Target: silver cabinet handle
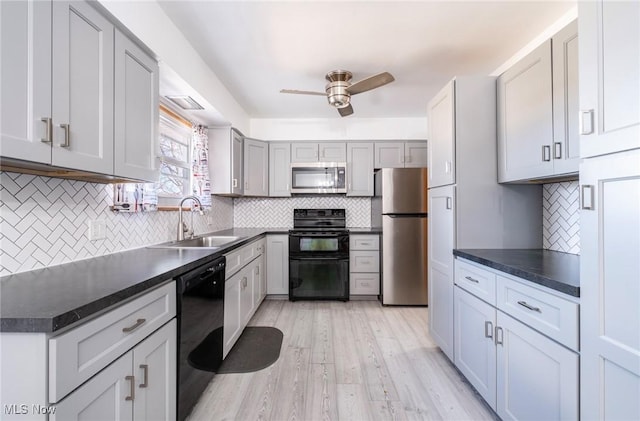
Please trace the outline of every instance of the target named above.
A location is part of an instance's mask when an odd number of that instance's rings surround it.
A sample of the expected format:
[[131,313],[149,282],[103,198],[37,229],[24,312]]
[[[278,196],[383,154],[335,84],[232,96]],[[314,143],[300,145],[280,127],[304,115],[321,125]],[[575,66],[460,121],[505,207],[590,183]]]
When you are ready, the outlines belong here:
[[497,326],[495,328],[495,344],[498,345],[503,345],[503,330],[501,327]]
[[446,209],[452,209],[452,199],[451,197],[447,197],[446,200]]
[[259,267],[260,266],[256,267],[255,274],[258,275],[259,275]]
[[126,401],[133,401],[135,398],[135,376],[126,376],[125,379],[126,381],[130,381],[130,395],[126,397],[125,398]]
[[581,110],[579,120],[580,129],[579,130],[581,135],[588,135],[593,134],[594,130],[594,110],[593,109],[589,110]]
[[517,301],[517,302],[519,305],[524,307],[531,311],[535,311],[536,312],[541,313],[541,309],[530,305],[524,301]]
[[249,182],[247,181],[245,181],[245,190],[249,190]]
[[46,127],[45,128],[45,138],[40,140],[42,141],[40,142],[52,144],[53,132],[53,128],[52,119],[49,117],[44,117],[40,120],[45,123]]
[[141,319],[137,319],[136,323],[133,325],[122,329],[122,332],[127,333],[129,333],[135,330],[140,327],[140,326],[146,322],[146,319],[142,318]]
[[585,210],[595,210],[594,195],[594,185],[581,185],[581,208]]
[[143,371],[143,382],[138,386],[141,388],[147,388],[148,386],[148,374],[149,368],[148,364],[142,364],[139,366]]
[[488,338],[493,338],[493,326],[491,321],[485,321],[485,337]]
[[238,179],[234,178],[232,181],[232,186],[233,188],[237,188],[238,186]]
[[64,143],[57,145],[64,148],[66,148],[70,147],[70,128],[69,124],[63,123],[58,126],[64,130]]
[[546,162],[551,160],[551,149],[549,145],[543,145],[542,148],[542,160]]
[[248,284],[247,281],[247,277],[243,277],[242,280],[242,287],[245,288],[246,288]]
[[452,165],[451,161],[445,161],[445,173],[451,173]]
[[405,161],[403,162],[407,163],[411,163],[412,162],[411,159],[411,155],[407,155],[406,157],[405,155]]
[[469,276],[467,276],[464,278],[470,281],[475,283],[479,283],[479,281]]
[[561,159],[562,157],[562,143],[560,142],[555,142],[554,145],[554,159]]

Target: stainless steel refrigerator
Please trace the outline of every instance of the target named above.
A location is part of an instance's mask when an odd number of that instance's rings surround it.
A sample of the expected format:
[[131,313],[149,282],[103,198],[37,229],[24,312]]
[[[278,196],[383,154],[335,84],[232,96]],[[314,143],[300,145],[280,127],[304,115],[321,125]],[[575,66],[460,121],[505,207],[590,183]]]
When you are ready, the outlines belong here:
[[428,305],[427,270],[427,168],[386,168],[375,172],[375,195],[372,201],[372,227],[382,227],[382,261],[381,300],[384,305]]

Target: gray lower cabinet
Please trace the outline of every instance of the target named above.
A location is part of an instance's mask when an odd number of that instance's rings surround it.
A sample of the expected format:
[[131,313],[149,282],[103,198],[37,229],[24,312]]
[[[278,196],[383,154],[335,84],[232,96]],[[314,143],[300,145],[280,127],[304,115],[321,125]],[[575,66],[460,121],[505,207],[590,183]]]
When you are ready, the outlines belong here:
[[[474,264],[456,259],[456,285],[454,289],[454,297],[455,365],[497,414],[504,420],[539,419],[544,420],[579,419],[579,357],[577,353],[577,304],[542,289],[535,288]],[[539,333],[546,328],[551,332],[554,338]]]
[[267,278],[267,294],[272,295],[288,295],[289,291],[289,238],[287,234],[267,235],[266,246],[267,260],[266,264]]
[[380,295],[380,259],[379,234],[351,234],[349,239],[350,243],[350,263],[349,267],[350,275],[350,295],[354,296],[361,295]]

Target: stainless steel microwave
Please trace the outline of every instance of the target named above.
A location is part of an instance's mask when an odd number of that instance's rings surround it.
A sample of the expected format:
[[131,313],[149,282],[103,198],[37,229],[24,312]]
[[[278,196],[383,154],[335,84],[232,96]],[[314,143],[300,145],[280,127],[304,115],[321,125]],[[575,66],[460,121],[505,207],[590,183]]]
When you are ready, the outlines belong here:
[[318,163],[291,163],[291,194],[327,194],[346,193],[347,189],[346,174],[346,164],[335,162],[323,162]]

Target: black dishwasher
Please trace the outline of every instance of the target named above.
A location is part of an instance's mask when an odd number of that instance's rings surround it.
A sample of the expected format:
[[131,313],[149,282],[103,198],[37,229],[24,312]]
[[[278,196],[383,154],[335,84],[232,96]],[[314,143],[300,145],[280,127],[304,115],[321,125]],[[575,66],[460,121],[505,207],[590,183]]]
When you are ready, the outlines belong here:
[[178,348],[178,374],[177,397],[178,405],[177,412],[179,421],[184,420],[191,411],[222,362],[223,348],[224,299],[225,283],[225,257],[220,257],[177,278]]

